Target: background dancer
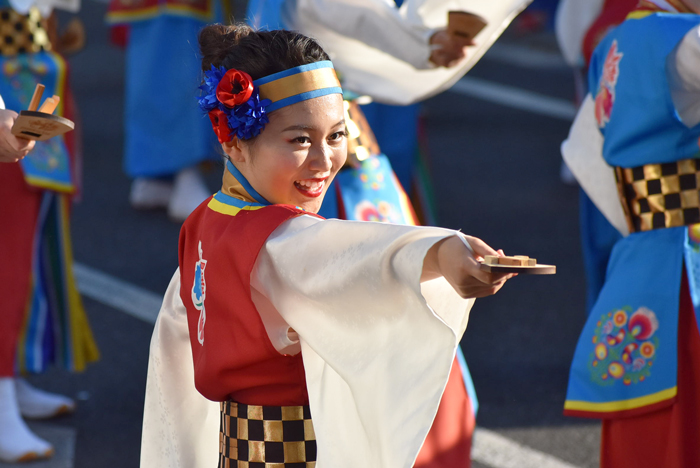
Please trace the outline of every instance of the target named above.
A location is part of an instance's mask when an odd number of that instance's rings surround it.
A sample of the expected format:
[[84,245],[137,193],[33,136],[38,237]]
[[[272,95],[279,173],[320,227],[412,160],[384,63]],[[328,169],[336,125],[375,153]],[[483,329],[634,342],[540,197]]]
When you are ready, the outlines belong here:
[[[34,144],[18,140],[7,131],[17,114],[3,110],[3,142],[25,157],[18,163],[0,165],[0,219],[5,220],[0,235],[0,295],[3,299],[0,312],[0,460],[10,462],[50,457],[53,453],[52,445],[33,434],[21,416],[37,419],[49,418],[74,410],[75,404],[71,399],[36,389],[17,374],[26,372],[41,373],[55,360],[71,371],[82,371],[88,363],[97,359],[98,354],[73,277],[69,220],[70,200],[77,189],[76,171],[77,145],[75,132]],[[36,7],[17,11],[6,2],[0,10],[0,20],[12,34],[4,37],[0,49],[0,68],[4,75],[0,83],[0,92],[6,107],[16,112],[27,109],[37,82],[46,85],[45,95],[62,97],[57,113],[75,119],[74,104],[67,83],[67,69],[63,58],[53,50],[46,21]]]
[[[625,22],[608,34],[594,51],[589,74],[591,92],[572,131],[572,137],[578,135],[598,144],[598,151],[615,170],[629,234],[613,248],[605,284],[582,333],[572,365],[565,411],[568,415],[603,418],[601,467],[687,467],[700,465],[700,455],[694,446],[700,432],[700,407],[696,399],[700,378],[700,336],[696,322],[698,247],[696,233],[700,215],[697,198],[695,158],[698,152],[700,87],[698,75],[700,4],[694,0],[642,1]],[[591,192],[591,197],[615,223],[609,207],[618,205]]]
[[[112,0],[107,17],[108,24],[128,26],[122,33],[126,32],[126,71],[124,119],[125,131],[124,170],[132,180],[129,201],[135,209],[167,209],[168,216],[175,221],[183,221],[195,207],[211,194],[205,183],[199,168],[200,163],[220,159],[213,149],[215,143],[194,102],[182,97],[199,77],[199,66],[195,47],[197,33],[205,24],[231,16],[226,7],[229,3],[216,0],[134,2],[126,0]],[[171,77],[165,81],[158,79],[164,73]],[[164,101],[170,102],[170,106],[161,106]]]

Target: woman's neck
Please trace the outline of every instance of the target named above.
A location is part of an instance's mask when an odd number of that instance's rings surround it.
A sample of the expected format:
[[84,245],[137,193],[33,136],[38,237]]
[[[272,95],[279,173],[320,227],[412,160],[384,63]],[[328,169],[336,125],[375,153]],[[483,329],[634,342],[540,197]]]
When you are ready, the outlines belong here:
[[221,192],[234,198],[251,203],[257,203],[270,204],[256,192],[237,168],[229,161],[227,161],[223,176],[222,187]]

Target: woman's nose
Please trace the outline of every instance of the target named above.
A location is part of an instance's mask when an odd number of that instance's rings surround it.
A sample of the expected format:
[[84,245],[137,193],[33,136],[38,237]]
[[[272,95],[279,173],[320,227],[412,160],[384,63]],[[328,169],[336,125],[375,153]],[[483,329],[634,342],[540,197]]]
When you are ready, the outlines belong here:
[[314,151],[310,164],[310,168],[317,171],[322,172],[326,172],[330,170],[332,166],[332,157],[333,153],[331,148],[328,145],[324,144],[318,147],[316,151]]

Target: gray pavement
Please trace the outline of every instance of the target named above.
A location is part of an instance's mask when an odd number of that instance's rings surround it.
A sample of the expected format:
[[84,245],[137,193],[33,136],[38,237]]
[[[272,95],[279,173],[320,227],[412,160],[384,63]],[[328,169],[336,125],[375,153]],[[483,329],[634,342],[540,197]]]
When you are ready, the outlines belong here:
[[[567,134],[570,122],[448,92],[427,101],[424,110],[440,224],[475,235],[507,253],[529,255],[559,267],[556,277],[520,277],[510,281],[497,296],[477,301],[462,345],[480,398],[479,425],[522,445],[582,468],[598,466],[599,423],[562,417],[569,363],[584,319],[584,283],[577,222],[578,189],[559,182],[559,145]],[[122,140],[123,53],[107,44],[108,31],[102,22],[105,4],[85,1],[81,14],[89,33],[88,49],[70,59],[73,86],[81,110],[85,157],[83,200],[74,209],[73,232],[75,259],[82,264],[161,295],[177,265],[177,242],[179,226],[170,222],[164,212],[135,212],[127,202],[129,183],[121,168]],[[140,432],[148,346],[152,325],[88,298],[85,306],[102,352],[102,360],[81,375],[69,376],[58,370],[31,380],[40,386],[80,398],[77,413],[38,427],[64,429],[75,437],[74,467],[116,466],[129,468],[138,466]],[[569,71],[552,60],[540,68],[505,64],[502,57],[485,58],[469,76],[565,100],[574,94]],[[552,37],[546,35],[532,39],[506,37],[504,43],[551,53]],[[208,175],[212,191],[216,191],[222,168],[214,164]],[[476,461],[474,468],[499,468]]]

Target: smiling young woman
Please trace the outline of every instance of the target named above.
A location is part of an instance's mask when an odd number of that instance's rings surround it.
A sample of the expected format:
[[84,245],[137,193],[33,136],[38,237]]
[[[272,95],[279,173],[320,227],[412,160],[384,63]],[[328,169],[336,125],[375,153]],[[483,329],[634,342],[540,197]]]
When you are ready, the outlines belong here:
[[212,25],[204,29],[200,37],[204,76],[200,106],[209,116],[227,159],[221,190],[195,210],[182,227],[179,246],[179,268],[169,286],[152,340],[144,422],[142,466],[211,467],[216,461],[222,467],[256,463],[288,467],[305,466],[411,468],[435,417],[474,298],[496,293],[511,275],[489,274],[479,269],[479,256],[500,254],[478,239],[445,229],[323,219],[316,215],[331,181],[345,161],[347,147],[342,91],[331,62],[316,41],[289,31],[254,31],[248,27]]

